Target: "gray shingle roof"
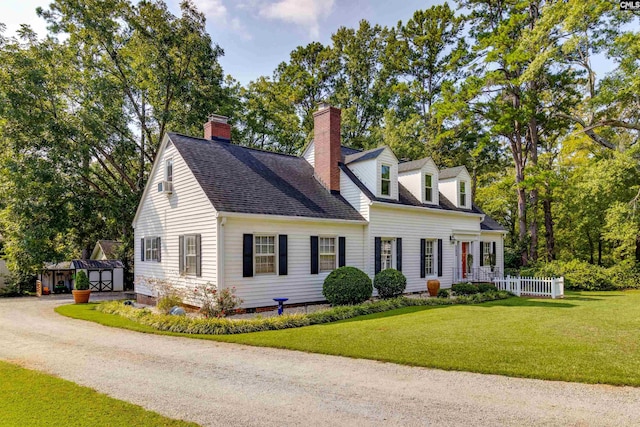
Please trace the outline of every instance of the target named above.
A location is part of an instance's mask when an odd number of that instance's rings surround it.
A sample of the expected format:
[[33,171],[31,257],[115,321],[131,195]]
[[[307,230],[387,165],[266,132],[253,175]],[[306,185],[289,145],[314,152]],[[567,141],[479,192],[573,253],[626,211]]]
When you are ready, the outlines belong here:
[[97,243],[101,248],[103,252],[108,259],[114,259],[116,252],[122,244],[121,242],[112,240],[99,240]]
[[358,152],[351,154],[345,156],[344,163],[348,164],[368,160],[377,158],[384,150],[387,147],[381,147],[375,148],[370,150]]
[[439,179],[447,179],[456,177],[466,168],[463,166],[458,166],[451,168],[443,169],[439,171]]
[[431,159],[429,158],[422,158],[424,159],[412,160],[414,161],[403,162],[398,165],[398,168],[399,172],[403,172],[410,171],[418,169],[420,169]]
[[118,260],[73,260],[71,265],[77,269],[104,269],[121,268],[125,268],[122,262]]
[[223,142],[216,142],[169,132],[169,138],[183,158],[212,204],[218,211],[270,215],[279,215],[303,217],[364,221],[364,219],[341,195],[328,192],[314,177],[314,169],[304,158],[253,149]]

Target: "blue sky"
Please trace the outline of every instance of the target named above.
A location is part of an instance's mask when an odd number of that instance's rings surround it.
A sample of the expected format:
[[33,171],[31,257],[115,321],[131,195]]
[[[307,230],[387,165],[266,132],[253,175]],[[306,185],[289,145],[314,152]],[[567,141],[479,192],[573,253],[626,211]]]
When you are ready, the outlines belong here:
[[[225,50],[225,55],[220,61],[226,74],[230,74],[244,84],[262,75],[270,75],[279,63],[288,59],[289,53],[298,46],[315,41],[328,44],[332,33],[342,26],[357,27],[359,21],[365,19],[373,23],[389,26],[395,25],[399,20],[406,22],[415,11],[443,1],[425,0],[403,0],[399,1],[379,0],[193,0],[207,18],[207,27],[212,39]],[[40,36],[46,32],[44,21],[37,17],[35,10],[38,6],[46,8],[51,0],[3,0],[0,10],[0,21],[7,25],[6,35],[13,35],[21,23],[29,24]],[[172,12],[179,13],[179,0],[166,0]]]

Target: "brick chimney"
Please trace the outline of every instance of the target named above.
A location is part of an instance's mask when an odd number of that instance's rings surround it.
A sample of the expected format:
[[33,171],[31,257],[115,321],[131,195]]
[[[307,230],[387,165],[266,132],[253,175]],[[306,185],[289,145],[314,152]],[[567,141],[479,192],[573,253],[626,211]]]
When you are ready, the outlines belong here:
[[313,114],[314,120],[314,144],[315,156],[314,161],[315,167],[315,176],[326,188],[332,192],[340,192],[340,174],[338,164],[341,158],[341,110],[322,102],[318,111]]
[[223,142],[229,142],[231,138],[231,126],[227,123],[228,117],[215,114],[209,115],[209,120],[204,125],[204,139],[211,140]]

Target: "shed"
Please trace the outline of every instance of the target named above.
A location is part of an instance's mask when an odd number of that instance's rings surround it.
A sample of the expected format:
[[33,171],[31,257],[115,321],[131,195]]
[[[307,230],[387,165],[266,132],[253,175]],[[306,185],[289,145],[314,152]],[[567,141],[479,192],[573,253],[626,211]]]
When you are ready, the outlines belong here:
[[57,263],[47,264],[40,274],[40,278],[43,287],[49,288],[51,292],[69,292],[73,287],[73,281],[76,273],[82,270],[87,274],[90,284],[90,290],[99,292],[108,291],[123,291],[124,287],[124,266],[122,262],[118,260],[74,260]]

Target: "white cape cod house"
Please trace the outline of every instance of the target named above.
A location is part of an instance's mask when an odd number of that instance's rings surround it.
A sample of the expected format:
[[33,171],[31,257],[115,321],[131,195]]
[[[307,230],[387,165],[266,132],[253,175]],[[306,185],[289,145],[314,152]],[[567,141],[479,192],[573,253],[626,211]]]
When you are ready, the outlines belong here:
[[392,267],[401,270],[407,278],[407,292],[425,291],[427,279],[438,278],[445,289],[455,282],[489,280],[503,272],[504,229],[472,204],[471,179],[465,167],[441,170],[428,158],[400,163],[388,146],[360,152],[340,145],[340,109],[324,105],[314,116],[314,138],[301,157],[285,155],[230,144],[230,127],[223,116],[213,116],[205,125],[205,139],[169,133],[162,142],[148,182],[134,219],[136,292],[140,301],[151,302],[155,292],[144,284],[150,279],[164,279],[188,288],[208,283],[219,288],[234,287],[245,308],[272,306],[276,297],[289,298],[288,304],[323,301],[322,287],[325,277],[335,268],[346,265],[360,268],[372,277],[381,270]]

